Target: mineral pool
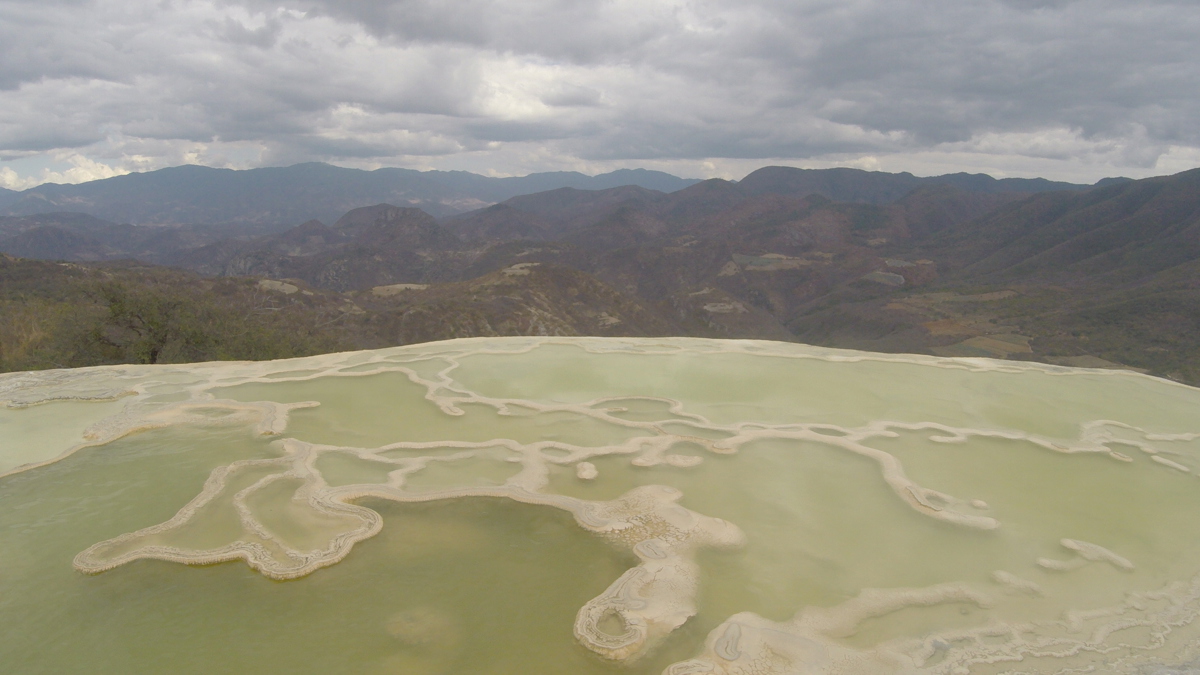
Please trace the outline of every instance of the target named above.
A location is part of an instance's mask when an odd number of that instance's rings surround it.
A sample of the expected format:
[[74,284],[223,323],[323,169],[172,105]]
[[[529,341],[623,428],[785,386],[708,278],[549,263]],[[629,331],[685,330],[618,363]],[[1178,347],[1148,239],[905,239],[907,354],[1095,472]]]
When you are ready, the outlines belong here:
[[7,673],[271,673],[780,675],[787,673],[1180,673],[1200,671],[1200,390],[1134,373],[987,360],[875,354],[769,342],[684,339],[486,338],[270,362],[104,367],[0,375],[0,669]]

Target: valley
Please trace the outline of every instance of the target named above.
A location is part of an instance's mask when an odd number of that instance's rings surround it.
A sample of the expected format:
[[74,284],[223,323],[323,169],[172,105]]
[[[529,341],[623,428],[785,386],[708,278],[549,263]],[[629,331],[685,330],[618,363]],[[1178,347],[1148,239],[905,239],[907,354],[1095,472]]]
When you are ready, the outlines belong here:
[[113,299],[95,289],[117,286],[166,306],[210,307],[206,325],[237,325],[258,347],[236,346],[233,337],[184,340],[184,328],[161,340],[158,359],[267,358],[475,336],[532,335],[668,336],[771,339],[868,350],[1042,361],[1062,365],[1130,368],[1194,384],[1200,376],[1200,171],[1136,181],[1106,179],[1094,187],[960,175],[929,179],[844,169],[819,171],[767,166],[737,182],[715,179],[668,187],[669,192],[638,185],[585,189],[567,186],[514,196],[476,210],[435,215],[416,207],[385,203],[348,209],[330,222],[314,218],[288,228],[272,223],[119,224],[88,214],[56,212],[0,217],[4,308],[8,317],[30,316],[38,328],[11,320],[0,340],[5,370],[143,360],[95,336],[114,331]]

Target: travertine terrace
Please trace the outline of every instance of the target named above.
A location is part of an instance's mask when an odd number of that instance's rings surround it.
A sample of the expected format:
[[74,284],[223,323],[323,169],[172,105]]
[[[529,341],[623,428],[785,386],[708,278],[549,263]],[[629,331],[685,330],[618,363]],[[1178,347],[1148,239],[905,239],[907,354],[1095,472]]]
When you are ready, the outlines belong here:
[[[239,632],[228,652],[243,667],[298,667],[270,659],[286,648],[317,669],[333,650],[352,672],[460,673],[515,657],[540,659],[536,672],[683,674],[1125,672],[1189,663],[1197,657],[1200,605],[1200,391],[1138,374],[986,360],[873,354],[768,342],[685,339],[499,338],[463,340],[274,362],[112,367],[0,375],[0,617],[7,663],[34,663],[39,650],[96,630],[112,631],[90,656],[103,673],[155,670],[127,653],[144,638],[96,620],[107,611],[140,616],[169,601],[188,636],[166,640],[181,673],[200,667],[229,616],[263,626],[286,614],[287,632]],[[409,583],[418,570],[434,593],[421,604],[398,606],[387,589]],[[569,547],[531,567],[516,560],[556,536]],[[372,581],[310,613],[306,603],[365,576]],[[330,616],[354,629],[320,641],[314,634]],[[501,536],[547,518],[528,538]],[[536,590],[502,598],[509,586]],[[70,648],[53,657],[70,668]],[[442,560],[429,570],[414,561]],[[221,596],[233,584],[241,597]]]

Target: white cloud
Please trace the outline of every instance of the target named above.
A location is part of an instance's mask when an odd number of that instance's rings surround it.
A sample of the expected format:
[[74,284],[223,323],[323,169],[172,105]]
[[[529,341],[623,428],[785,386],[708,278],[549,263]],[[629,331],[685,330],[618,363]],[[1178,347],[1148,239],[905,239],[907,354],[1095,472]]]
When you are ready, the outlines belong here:
[[129,171],[115,168],[91,159],[77,153],[68,153],[55,158],[59,161],[66,164],[70,167],[59,171],[44,169],[34,176],[20,176],[10,167],[0,167],[0,186],[13,190],[21,190],[44,183],[78,183],[112,177],[129,173]]
[[15,170],[10,167],[0,167],[0,187],[12,190],[21,190],[36,185],[36,182],[28,182],[19,175]]

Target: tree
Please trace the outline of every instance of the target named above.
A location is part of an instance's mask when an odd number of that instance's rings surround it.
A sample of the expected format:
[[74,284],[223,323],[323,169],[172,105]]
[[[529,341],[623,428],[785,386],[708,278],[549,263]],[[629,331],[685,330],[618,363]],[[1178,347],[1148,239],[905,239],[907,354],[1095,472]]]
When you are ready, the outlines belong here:
[[203,354],[210,340],[204,329],[203,306],[185,295],[166,293],[154,286],[133,290],[118,282],[107,282],[100,285],[96,292],[97,300],[107,307],[107,314],[91,331],[91,339],[112,351],[119,361],[152,364],[160,362],[169,352],[172,362],[193,359]]

